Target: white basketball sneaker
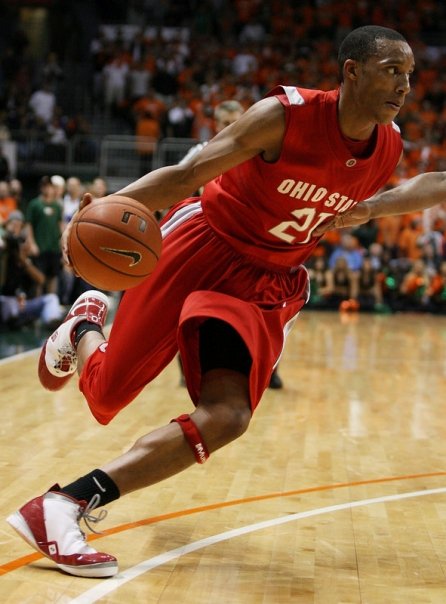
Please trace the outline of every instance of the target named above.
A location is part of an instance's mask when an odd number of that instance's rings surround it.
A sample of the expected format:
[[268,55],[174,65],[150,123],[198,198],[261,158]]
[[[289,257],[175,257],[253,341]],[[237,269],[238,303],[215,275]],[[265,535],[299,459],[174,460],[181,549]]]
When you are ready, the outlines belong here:
[[40,355],[38,369],[39,380],[46,389],[53,391],[61,389],[74,374],[77,368],[77,354],[74,344],[74,329],[81,322],[85,320],[103,327],[105,323],[109,306],[109,301],[106,295],[96,290],[90,290],[80,295],[76,300],[62,323],[45,342]]
[[103,578],[113,576],[118,573],[118,563],[115,557],[106,553],[98,552],[87,544],[85,536],[79,525],[79,521],[83,518],[88,526],[88,522],[97,522],[103,519],[107,513],[105,509],[95,518],[90,513],[95,506],[93,502],[79,501],[59,491],[59,485],[54,485],[47,493],[33,499],[7,518],[7,521],[24,540],[35,549],[54,562],[60,569],[69,574],[81,577],[92,577]]

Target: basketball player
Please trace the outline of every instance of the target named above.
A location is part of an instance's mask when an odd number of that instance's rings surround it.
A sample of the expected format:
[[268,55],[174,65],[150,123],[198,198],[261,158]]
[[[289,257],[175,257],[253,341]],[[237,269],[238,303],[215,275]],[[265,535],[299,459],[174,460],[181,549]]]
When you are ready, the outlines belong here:
[[[204,463],[211,454],[244,433],[268,383],[292,324],[308,298],[308,275],[303,265],[320,239],[315,230],[375,194],[386,183],[400,160],[403,142],[394,121],[410,89],[410,77],[414,68],[414,54],[405,39],[392,29],[368,25],[350,32],[338,50],[342,84],[334,91],[303,90],[290,85],[276,88],[210,141],[198,154],[182,165],[164,167],[148,174],[118,192],[148,205],[153,211],[175,205],[163,221],[164,248],[157,269],[147,281],[125,293],[116,314],[107,346],[102,331],[109,301],[101,292],[87,292],[74,304],[66,319],[46,343],[41,354],[39,374],[42,384],[51,391],[61,388],[78,369],[80,387],[96,420],[106,425],[181,351],[189,394],[196,408],[137,440],[130,450],[64,487],[55,484],[46,493],[31,500],[7,519],[23,538],[68,573],[81,576],[107,577],[116,574],[118,567],[115,556],[96,552],[85,540],[78,523],[82,517],[91,520],[91,510],[132,492],[170,477],[197,462]],[[202,197],[183,200],[206,182]]]

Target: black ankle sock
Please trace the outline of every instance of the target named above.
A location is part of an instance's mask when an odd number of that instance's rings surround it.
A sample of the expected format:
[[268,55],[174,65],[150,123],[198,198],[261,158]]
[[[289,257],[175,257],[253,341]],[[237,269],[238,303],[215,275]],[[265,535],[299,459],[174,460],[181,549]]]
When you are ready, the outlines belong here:
[[119,498],[120,494],[119,489],[116,484],[106,473],[99,469],[96,469],[61,489],[61,492],[69,495],[78,500],[85,500],[87,503],[90,502],[94,495],[100,495],[100,500],[99,506],[105,505]]
[[75,327],[74,332],[75,337],[74,338],[74,344],[76,348],[82,338],[86,333],[90,331],[94,331],[102,334],[102,327],[94,323],[85,320],[82,321]]

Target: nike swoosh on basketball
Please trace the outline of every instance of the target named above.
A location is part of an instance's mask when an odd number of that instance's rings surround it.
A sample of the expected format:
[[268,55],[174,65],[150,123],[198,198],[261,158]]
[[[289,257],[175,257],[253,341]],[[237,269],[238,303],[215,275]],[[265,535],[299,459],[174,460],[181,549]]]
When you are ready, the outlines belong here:
[[121,255],[132,259],[132,261],[129,265],[129,267],[135,266],[137,264],[141,261],[142,257],[141,253],[135,251],[131,251],[112,248],[105,247],[101,247],[102,250],[108,252],[115,254]]

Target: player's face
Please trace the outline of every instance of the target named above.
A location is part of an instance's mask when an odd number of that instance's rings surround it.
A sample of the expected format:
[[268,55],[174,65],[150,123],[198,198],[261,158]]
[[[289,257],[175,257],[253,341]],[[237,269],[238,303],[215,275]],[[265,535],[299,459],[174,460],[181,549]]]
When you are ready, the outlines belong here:
[[414,69],[414,60],[413,53],[409,45],[403,41],[385,40],[377,40],[377,47],[378,53],[364,63],[357,64],[358,71],[357,86],[357,100],[361,106],[363,112],[371,118],[374,122],[384,124],[389,123],[394,120],[404,103],[406,95],[410,92],[410,77]]

